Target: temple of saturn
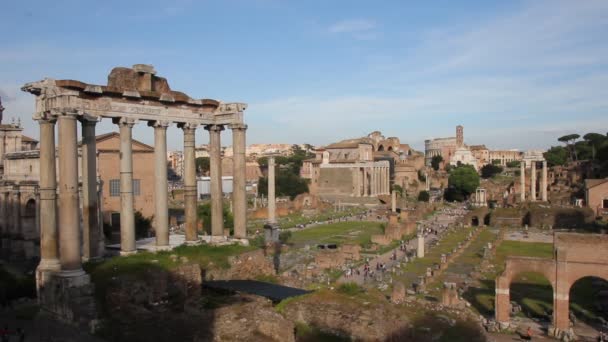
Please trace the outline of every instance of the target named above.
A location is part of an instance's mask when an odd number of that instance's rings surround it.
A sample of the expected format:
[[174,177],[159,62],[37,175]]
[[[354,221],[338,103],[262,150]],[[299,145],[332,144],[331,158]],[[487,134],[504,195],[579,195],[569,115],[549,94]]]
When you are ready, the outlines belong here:
[[[96,124],[103,118],[110,118],[120,129],[120,254],[125,255],[136,253],[133,199],[132,127],[139,122],[145,122],[154,129],[155,169],[155,183],[144,186],[155,186],[156,247],[160,250],[169,249],[167,170],[166,162],[167,150],[166,132],[169,125],[175,124],[183,130],[185,168],[184,183],[186,243],[196,243],[198,239],[196,210],[195,135],[197,127],[201,126],[209,132],[211,185],[212,236],[219,237],[224,234],[221,171],[221,132],[227,127],[232,130],[234,154],[233,191],[234,236],[240,238],[246,237],[245,136],[247,127],[243,121],[243,113],[247,106],[242,103],[225,103],[210,99],[194,99],[181,92],[171,90],[166,79],[157,76],[153,65],[136,64],[132,68],[116,67],[109,73],[107,85],[95,85],[73,80],[46,79],[24,85],[22,90],[35,95],[36,100],[34,118],[40,125],[40,262],[37,272],[38,290],[54,279],[71,279],[63,287],[89,283],[88,276],[82,269],[82,254],[95,258],[103,255],[97,242],[102,238],[98,214],[95,130]],[[82,127],[82,156],[81,169],[82,207],[79,198],[77,122]],[[56,160],[55,133],[56,124],[58,139],[58,157]]]

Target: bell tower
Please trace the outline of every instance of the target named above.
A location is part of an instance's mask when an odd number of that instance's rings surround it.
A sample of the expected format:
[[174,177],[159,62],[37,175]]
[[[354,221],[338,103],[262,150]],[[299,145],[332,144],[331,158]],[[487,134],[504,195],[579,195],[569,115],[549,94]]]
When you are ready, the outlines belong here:
[[456,141],[457,147],[462,147],[464,144],[463,125],[458,125],[456,128]]

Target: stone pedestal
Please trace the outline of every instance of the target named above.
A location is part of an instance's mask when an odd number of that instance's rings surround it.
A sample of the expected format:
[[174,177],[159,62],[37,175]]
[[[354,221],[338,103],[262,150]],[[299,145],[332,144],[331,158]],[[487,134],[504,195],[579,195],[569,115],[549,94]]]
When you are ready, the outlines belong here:
[[270,223],[270,222],[264,225],[264,230],[265,236],[264,234],[266,244],[273,243],[275,243],[279,241],[279,236],[280,230],[279,226],[275,223]]

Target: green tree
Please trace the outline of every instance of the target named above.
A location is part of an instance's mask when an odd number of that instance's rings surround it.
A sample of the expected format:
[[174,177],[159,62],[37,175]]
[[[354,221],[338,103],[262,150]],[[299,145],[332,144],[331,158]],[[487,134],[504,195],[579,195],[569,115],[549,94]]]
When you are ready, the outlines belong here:
[[581,137],[580,136],[579,134],[568,134],[570,135],[565,135],[557,139],[559,141],[565,144],[566,146],[570,151],[570,159],[573,160],[578,160],[574,146],[574,142]]
[[202,175],[208,173],[210,169],[210,162],[209,157],[199,157],[195,159],[197,174]]
[[[279,170],[279,171],[276,177],[275,191],[277,196],[289,196],[292,200],[299,194],[308,192],[308,181],[302,178],[298,175],[292,173],[287,170]],[[267,196],[268,181],[267,177],[260,177],[258,183],[258,193],[262,195]]]
[[[453,200],[465,200],[479,187],[480,181],[479,173],[470,165],[463,165],[452,170],[448,179],[448,193],[452,196]],[[446,195],[446,199],[448,199]]]
[[396,184],[395,183],[392,187],[392,190],[396,192],[399,196],[399,197],[403,197],[404,190],[400,185]]
[[444,160],[442,156],[440,155],[435,155],[437,156],[433,156],[431,160],[431,164],[432,168],[436,171],[439,170],[440,166],[440,165]]
[[[199,220],[203,223],[203,227],[206,233],[211,234],[211,207],[210,203],[205,203],[197,207],[197,216]],[[234,226],[233,216],[230,212],[229,207],[225,205],[223,208],[224,227],[229,228],[232,230]]]
[[135,211],[134,215],[135,233],[137,238],[144,238],[149,237],[151,230],[151,225],[153,218],[151,217],[146,217],[139,211]]
[[566,164],[568,159],[569,151],[565,147],[561,146],[552,146],[548,151],[544,153],[544,157],[547,161],[548,166],[560,166]]
[[517,160],[515,161],[511,161],[506,163],[506,166],[510,168],[515,168],[520,167],[521,163],[521,161],[517,161]]
[[494,176],[501,173],[503,170],[503,168],[499,166],[492,164],[485,164],[481,169],[481,177],[486,179]]
[[430,196],[429,192],[423,190],[419,192],[418,197],[418,201],[425,202],[429,202],[430,198]]

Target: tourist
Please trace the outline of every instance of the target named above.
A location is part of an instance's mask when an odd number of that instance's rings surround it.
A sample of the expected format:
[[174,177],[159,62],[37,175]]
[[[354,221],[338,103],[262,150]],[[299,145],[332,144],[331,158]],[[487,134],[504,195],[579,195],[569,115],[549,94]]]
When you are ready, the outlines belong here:
[[533,336],[533,333],[531,327],[528,327],[526,333],[525,339],[531,341]]

